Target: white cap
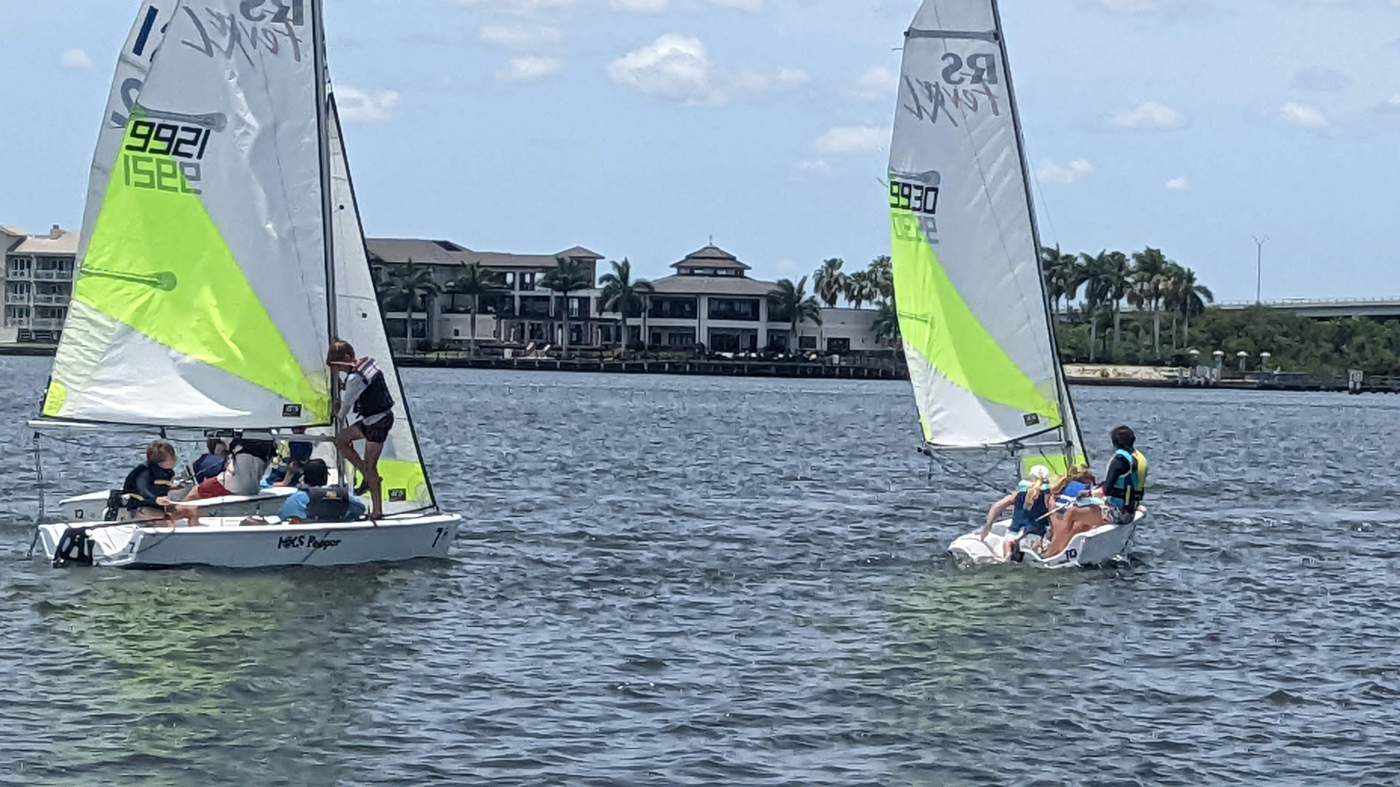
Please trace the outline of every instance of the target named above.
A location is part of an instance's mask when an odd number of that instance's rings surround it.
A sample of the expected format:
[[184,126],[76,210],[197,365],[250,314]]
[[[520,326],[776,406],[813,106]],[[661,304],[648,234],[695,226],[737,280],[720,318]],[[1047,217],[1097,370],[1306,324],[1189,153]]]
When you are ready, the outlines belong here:
[[1030,470],[1029,477],[1034,480],[1047,481],[1051,478],[1051,472],[1049,468],[1043,465],[1035,465]]

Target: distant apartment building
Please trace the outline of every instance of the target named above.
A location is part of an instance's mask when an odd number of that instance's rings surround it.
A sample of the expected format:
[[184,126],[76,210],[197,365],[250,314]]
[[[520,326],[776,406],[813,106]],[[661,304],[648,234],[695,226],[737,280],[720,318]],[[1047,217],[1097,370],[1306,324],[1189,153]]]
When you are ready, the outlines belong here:
[[0,226],[0,249],[4,255],[4,320],[0,330],[0,342],[56,342],[61,333],[71,297],[78,246],[78,235],[54,225],[47,235],[32,236],[14,227]]

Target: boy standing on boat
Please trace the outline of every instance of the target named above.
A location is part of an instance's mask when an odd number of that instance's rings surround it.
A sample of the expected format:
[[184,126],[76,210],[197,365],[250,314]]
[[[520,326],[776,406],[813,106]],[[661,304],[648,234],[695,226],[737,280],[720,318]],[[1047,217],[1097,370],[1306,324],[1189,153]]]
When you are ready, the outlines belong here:
[[[337,433],[335,441],[340,453],[362,476],[371,496],[371,519],[383,517],[381,479],[377,467],[383,448],[394,422],[393,410],[394,402],[382,372],[371,357],[358,358],[353,348],[348,342],[336,340],[331,343],[326,362],[333,372],[344,373],[345,379],[338,420],[349,424]],[[365,449],[363,457],[355,450],[354,443],[359,440],[365,440]]]

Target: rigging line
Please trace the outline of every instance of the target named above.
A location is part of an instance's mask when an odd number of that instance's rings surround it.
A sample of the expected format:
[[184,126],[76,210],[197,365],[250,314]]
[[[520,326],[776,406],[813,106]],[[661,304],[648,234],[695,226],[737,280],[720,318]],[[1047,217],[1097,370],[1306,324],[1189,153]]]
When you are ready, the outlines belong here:
[[33,522],[34,534],[27,554],[25,559],[32,559],[40,537],[40,524],[45,517],[46,497],[42,458],[42,446],[39,433],[35,432],[33,441],[35,462],[36,489],[38,496],[38,508]]
[[[1058,247],[1061,241],[1060,237],[1043,190],[1043,186],[1037,172],[1033,168],[1027,167],[1039,197],[1039,201],[1035,204],[1044,212],[1046,220],[1050,227],[1051,231],[1055,238],[1057,247]],[[1029,154],[1027,150],[1027,157],[1029,160]]]

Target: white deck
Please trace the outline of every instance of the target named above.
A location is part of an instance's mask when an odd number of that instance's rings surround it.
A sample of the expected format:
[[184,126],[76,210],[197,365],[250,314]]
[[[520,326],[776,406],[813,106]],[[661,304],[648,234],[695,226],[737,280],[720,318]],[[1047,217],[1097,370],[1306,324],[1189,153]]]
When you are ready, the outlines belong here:
[[[1060,568],[1104,565],[1123,555],[1138,526],[1147,516],[1147,507],[1139,506],[1133,522],[1126,525],[1106,524],[1074,537],[1062,553],[1042,558],[1031,551],[1025,551],[1024,564],[1042,568]],[[1005,554],[1010,519],[996,522],[985,539],[979,537],[981,528],[959,537],[950,544],[947,552],[960,562],[975,565],[997,565],[1009,562]]]
[[40,536],[46,555],[52,560],[59,542],[69,527],[88,527],[94,565],[127,568],[156,568],[197,565],[244,569],[292,566],[332,566],[446,557],[462,519],[457,515],[437,513],[389,517],[375,522],[367,520],[343,523],[240,525],[241,517],[209,518],[199,527],[151,527],[134,524],[78,522],[41,525]]

